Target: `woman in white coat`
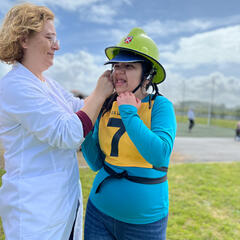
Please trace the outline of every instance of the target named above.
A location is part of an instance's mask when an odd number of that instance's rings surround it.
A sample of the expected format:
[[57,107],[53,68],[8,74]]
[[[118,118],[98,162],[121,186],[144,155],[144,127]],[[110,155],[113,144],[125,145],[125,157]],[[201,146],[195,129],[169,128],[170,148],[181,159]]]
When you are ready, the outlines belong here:
[[54,15],[48,8],[31,4],[21,4],[13,7],[7,14],[0,30],[0,60],[6,63],[14,65],[12,70],[0,80],[0,139],[5,150],[5,167],[6,173],[2,178],[2,186],[0,190],[0,213],[6,238],[8,240],[56,240],[81,239],[81,211],[82,207],[80,182],[76,151],[95,122],[104,101],[114,91],[110,77],[110,71],[106,71],[99,79],[95,89],[85,102],[67,92],[54,81],[43,74],[53,63],[55,51],[59,50],[59,46],[54,25]]

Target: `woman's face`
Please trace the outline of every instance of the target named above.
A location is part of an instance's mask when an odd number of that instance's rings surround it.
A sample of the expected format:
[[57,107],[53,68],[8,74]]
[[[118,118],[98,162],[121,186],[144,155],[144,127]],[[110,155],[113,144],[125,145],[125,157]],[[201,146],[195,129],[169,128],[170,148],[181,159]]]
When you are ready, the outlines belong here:
[[142,67],[141,63],[133,63],[127,62],[129,63],[115,63],[113,66],[113,75],[112,73],[113,78],[113,82],[115,89],[118,94],[125,92],[132,92],[139,84],[141,80],[142,71]]
[[53,65],[54,54],[56,50],[59,50],[59,44],[56,40],[56,33],[53,21],[52,20],[48,20],[43,26],[43,28],[41,32],[34,33],[33,35],[27,38],[23,44],[24,52],[23,62],[27,62],[36,65],[34,66],[38,66],[39,70],[43,71],[48,69],[51,65]]

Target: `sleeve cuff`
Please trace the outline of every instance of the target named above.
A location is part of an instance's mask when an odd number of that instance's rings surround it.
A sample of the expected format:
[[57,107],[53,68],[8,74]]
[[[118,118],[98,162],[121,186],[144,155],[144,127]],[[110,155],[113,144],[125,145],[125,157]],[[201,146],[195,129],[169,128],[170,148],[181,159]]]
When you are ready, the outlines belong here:
[[138,110],[135,106],[131,105],[121,105],[120,104],[119,109],[120,114],[128,114],[126,115],[130,114],[134,114],[137,113]]
[[76,113],[78,117],[82,123],[83,127],[84,137],[86,137],[89,132],[90,132],[93,127],[91,119],[90,119],[86,113],[80,110],[81,111],[76,112]]

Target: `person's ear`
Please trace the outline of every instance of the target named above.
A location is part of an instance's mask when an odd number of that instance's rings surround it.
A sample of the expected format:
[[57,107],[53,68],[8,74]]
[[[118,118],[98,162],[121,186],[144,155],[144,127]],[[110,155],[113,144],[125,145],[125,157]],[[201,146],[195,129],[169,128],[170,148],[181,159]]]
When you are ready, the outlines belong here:
[[29,48],[28,47],[28,41],[29,41],[28,37],[24,36],[22,36],[21,38],[20,36],[19,42],[23,49]]
[[145,80],[143,84],[143,87],[146,88],[148,88],[150,84],[150,81],[146,79]]

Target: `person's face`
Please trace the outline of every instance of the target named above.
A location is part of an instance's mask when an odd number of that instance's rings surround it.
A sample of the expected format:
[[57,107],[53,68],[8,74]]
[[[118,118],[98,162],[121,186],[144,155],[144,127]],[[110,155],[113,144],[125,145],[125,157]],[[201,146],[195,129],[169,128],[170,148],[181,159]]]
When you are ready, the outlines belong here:
[[141,80],[142,68],[142,67],[141,63],[133,63],[127,62],[129,63],[115,63],[113,66],[113,71],[112,75],[113,79],[113,83],[116,91],[118,94],[125,92],[130,92],[134,90],[139,84]]
[[34,34],[26,39],[24,47],[24,57],[23,59],[30,61],[34,64],[39,65],[42,71],[46,70],[53,64],[54,54],[56,50],[59,50],[59,44],[57,40],[56,42],[56,33],[53,21],[52,20],[48,20],[43,26],[43,28],[41,32],[34,33]]

